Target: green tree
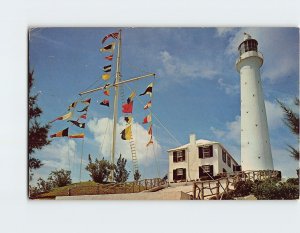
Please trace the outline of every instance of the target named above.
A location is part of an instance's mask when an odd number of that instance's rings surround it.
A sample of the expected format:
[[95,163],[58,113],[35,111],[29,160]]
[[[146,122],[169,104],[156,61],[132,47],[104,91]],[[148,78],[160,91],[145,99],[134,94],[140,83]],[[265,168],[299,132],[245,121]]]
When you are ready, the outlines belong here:
[[60,170],[56,170],[51,172],[48,178],[48,179],[52,184],[53,187],[61,187],[66,186],[72,183],[71,175],[71,171],[62,169]]
[[51,171],[51,172],[48,177],[47,180],[42,179],[44,178],[39,178],[37,183],[37,187],[34,187],[30,186],[29,189],[29,193],[30,197],[32,197],[36,196],[41,193],[48,192],[52,190],[54,188],[66,186],[72,183],[71,176],[71,171],[62,169],[60,170]]
[[121,153],[118,159],[116,167],[115,168],[114,174],[114,178],[117,183],[122,183],[126,182],[129,176],[129,172],[126,169],[126,165],[127,161],[124,157],[123,159]]
[[103,158],[99,161],[96,157],[95,162],[93,162],[91,157],[89,154],[89,162],[85,169],[89,172],[90,172],[90,176],[94,182],[101,183],[107,182],[111,169],[113,169],[116,167],[108,162],[108,161]]
[[38,193],[47,192],[51,191],[53,188],[52,182],[51,182],[48,177],[48,180],[45,180],[40,177],[38,180],[37,186],[38,190]]
[[[292,110],[293,109],[282,102],[278,100],[277,101],[282,109],[284,114],[284,118],[283,120],[284,122],[293,134],[296,135],[298,142],[299,142],[299,113]],[[291,155],[294,159],[299,160],[299,150],[288,144],[288,149]],[[299,107],[299,99],[297,96],[294,101],[294,105],[296,106],[297,110],[298,111]]]
[[141,175],[139,171],[140,170],[135,170],[134,177],[134,179],[137,183],[141,177]]
[[41,116],[42,112],[41,108],[37,104],[38,93],[34,95],[31,93],[34,81],[33,75],[34,71],[28,73],[28,91],[29,95],[28,102],[28,121],[29,126],[28,135],[28,159],[29,177],[31,181],[33,174],[33,170],[39,168],[43,165],[41,161],[33,156],[36,150],[39,150],[46,145],[48,145],[50,142],[47,137],[50,126],[50,124],[42,125],[38,122],[38,118]]

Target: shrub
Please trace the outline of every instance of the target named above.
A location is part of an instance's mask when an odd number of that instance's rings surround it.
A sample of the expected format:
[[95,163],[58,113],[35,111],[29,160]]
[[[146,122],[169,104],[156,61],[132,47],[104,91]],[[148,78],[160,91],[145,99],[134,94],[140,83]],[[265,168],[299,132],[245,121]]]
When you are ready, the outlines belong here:
[[126,170],[126,166],[127,160],[124,158],[122,158],[121,153],[118,159],[116,167],[115,165],[114,178],[117,183],[122,183],[126,182],[129,176],[129,172]]
[[299,187],[299,178],[291,178],[287,179],[286,183],[289,184],[294,185],[298,185]]
[[255,196],[258,200],[285,200],[298,199],[299,197],[299,186],[297,185],[292,185],[288,183],[276,182],[273,180],[271,180],[270,179],[265,181],[256,183],[251,190]]
[[140,180],[141,176],[140,172],[138,171],[140,170],[135,170],[134,176],[134,180],[137,182]]
[[72,183],[71,177],[71,171],[66,170],[62,169],[60,170],[56,170],[51,172],[48,178],[49,181],[51,181],[53,187],[61,187],[66,186]]
[[251,194],[251,190],[254,184],[254,182],[252,181],[246,180],[248,181],[238,181],[235,185],[235,190],[233,191],[233,195],[236,197],[240,197],[249,195]]
[[36,197],[40,194],[43,193],[48,192],[55,188],[60,187],[66,186],[72,183],[71,176],[71,171],[70,171],[62,169],[60,170],[51,171],[51,172],[46,180],[40,177],[38,180],[37,185],[37,187],[30,186],[29,189],[29,194],[30,198],[32,198]]
[[104,158],[101,160],[95,159],[95,162],[92,162],[91,156],[89,154],[89,162],[85,169],[89,172],[90,172],[90,176],[94,182],[101,183],[106,183],[110,174],[110,171],[115,169],[115,166],[111,164],[106,160],[104,160]]
[[223,194],[221,197],[222,200],[234,200],[235,195],[233,190],[229,190],[228,192],[224,193]]

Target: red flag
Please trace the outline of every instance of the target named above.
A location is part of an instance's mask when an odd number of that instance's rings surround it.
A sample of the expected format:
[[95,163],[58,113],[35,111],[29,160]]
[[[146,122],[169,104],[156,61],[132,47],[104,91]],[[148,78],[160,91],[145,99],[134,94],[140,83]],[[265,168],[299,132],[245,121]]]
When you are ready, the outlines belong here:
[[81,101],[82,103],[86,104],[90,104],[91,100],[91,98]]
[[111,56],[106,56],[105,59],[111,61],[112,61],[113,57],[113,55],[109,55]]
[[148,134],[151,135],[152,138],[152,124],[151,124],[148,130]]
[[102,41],[102,44],[109,38],[111,37],[115,39],[117,39],[119,34],[118,32],[114,32],[114,33],[109,34],[104,37]]
[[151,99],[144,107],[145,110],[151,107],[152,105]]
[[87,118],[87,114],[86,113],[81,115],[80,115],[77,121],[81,118],[86,119]]
[[152,121],[152,118],[150,114],[144,118],[143,123],[144,124],[148,123]]
[[125,113],[132,113],[133,105],[133,101],[132,101],[127,104],[123,104],[122,107],[122,112]]
[[99,104],[102,105],[109,107],[109,100],[105,99]]
[[103,94],[104,92],[104,95],[109,96],[110,95],[110,91],[108,90],[104,90]]

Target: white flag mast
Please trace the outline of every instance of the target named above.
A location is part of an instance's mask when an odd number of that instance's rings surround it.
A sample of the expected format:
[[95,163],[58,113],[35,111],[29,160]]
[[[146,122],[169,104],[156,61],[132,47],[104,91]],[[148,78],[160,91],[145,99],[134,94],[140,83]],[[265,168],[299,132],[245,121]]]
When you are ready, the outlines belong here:
[[[118,112],[118,105],[119,89],[119,85],[116,85],[115,88],[114,105],[113,124],[112,146],[111,153],[111,163],[114,164],[115,164],[115,153],[116,135],[116,128]],[[120,79],[120,65],[121,47],[121,30],[119,30],[118,43],[118,51],[117,55],[116,68],[115,83],[119,83]],[[112,168],[111,173],[109,178],[111,183],[114,179],[114,172]]]
[[[82,95],[95,92],[101,90],[107,89],[113,87],[115,88],[114,104],[113,119],[113,133],[112,138],[111,159],[111,163],[115,165],[115,157],[116,137],[116,128],[118,117],[118,108],[119,90],[119,86],[126,83],[135,81],[152,76],[156,77],[155,76],[155,73],[150,73],[145,75],[132,78],[128,80],[120,81],[121,73],[120,65],[121,63],[121,46],[122,42],[121,37],[121,29],[119,30],[118,43],[118,48],[116,64],[116,69],[115,80],[114,84],[112,84],[97,88],[89,90],[79,93],[79,95]],[[113,182],[114,178],[113,170],[111,170],[111,173],[109,179],[110,182]]]

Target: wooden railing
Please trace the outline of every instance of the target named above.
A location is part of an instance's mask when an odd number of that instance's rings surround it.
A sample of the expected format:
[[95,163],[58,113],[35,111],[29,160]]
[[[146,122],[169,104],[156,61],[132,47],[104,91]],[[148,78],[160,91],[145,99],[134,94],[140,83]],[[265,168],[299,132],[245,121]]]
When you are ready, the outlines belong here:
[[141,192],[146,190],[150,190],[152,189],[166,184],[165,180],[164,180],[160,178],[155,178],[151,179],[146,179],[135,182],[118,183],[114,184],[101,184],[90,186],[84,186],[84,188],[81,186],[77,186],[69,187],[67,191],[68,192],[63,195],[71,196],[82,195],[91,195],[108,194],[129,193],[134,193]]
[[268,170],[263,171],[247,171],[237,172],[229,174],[224,173],[224,177],[214,180],[210,180],[195,182],[193,184],[193,199],[198,199],[202,200],[207,199],[211,197],[215,197],[217,199],[221,199],[222,195],[230,190],[234,190],[235,184],[240,181],[259,181],[264,180],[270,178],[279,178],[281,175],[280,171]]

